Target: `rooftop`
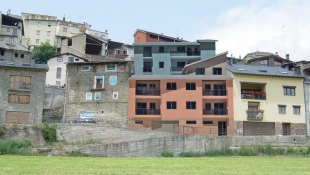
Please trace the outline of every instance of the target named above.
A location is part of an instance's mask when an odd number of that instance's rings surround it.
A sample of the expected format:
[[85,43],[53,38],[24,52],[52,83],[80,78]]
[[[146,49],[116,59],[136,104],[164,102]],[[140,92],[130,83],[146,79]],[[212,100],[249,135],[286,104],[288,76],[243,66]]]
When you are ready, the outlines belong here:
[[168,36],[161,34],[156,33],[144,30],[138,29],[137,29],[133,35],[134,37],[138,31],[141,32],[151,34],[156,35],[167,38],[171,39],[176,40],[179,42],[186,42],[188,41],[181,39],[183,38],[178,38],[177,36],[177,38],[169,36]]
[[49,68],[47,64],[34,64],[32,67],[30,63],[27,64],[25,63],[10,62],[0,61],[0,67],[8,67],[23,68],[36,69],[40,69],[49,70]]
[[216,80],[219,79],[231,79],[233,78],[227,75],[133,75],[132,74],[131,79],[212,79]]

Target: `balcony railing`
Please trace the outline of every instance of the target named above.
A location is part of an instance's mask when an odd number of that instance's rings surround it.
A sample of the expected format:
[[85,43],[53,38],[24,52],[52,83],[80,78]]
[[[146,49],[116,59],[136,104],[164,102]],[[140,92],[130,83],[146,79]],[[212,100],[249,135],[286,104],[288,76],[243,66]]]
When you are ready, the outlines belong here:
[[27,83],[29,84],[23,83],[16,82],[18,83],[14,82],[10,82],[9,85],[10,83],[10,89],[23,89],[30,90],[32,85],[33,84]]
[[241,94],[241,98],[244,99],[253,99],[262,100],[266,100],[266,94]]
[[183,71],[183,67],[171,67],[171,71],[175,72],[179,72]]
[[143,57],[152,57],[152,52],[148,52],[147,51],[143,52]]
[[16,41],[8,40],[7,40],[6,44],[8,45],[12,45],[12,46],[16,45]]
[[214,90],[203,90],[203,95],[208,96],[226,96],[227,94],[227,90],[225,89],[218,89]]
[[170,56],[200,56],[200,51],[189,51],[185,52],[171,51],[170,54]]
[[250,120],[263,120],[263,113],[261,112],[247,112],[247,119]]
[[147,74],[151,74],[152,72],[152,67],[143,67],[143,73]]
[[138,90],[137,88],[136,93],[136,95],[146,95],[155,96],[159,96],[160,94],[160,90],[151,90],[153,89],[149,90]]
[[227,115],[228,114],[228,110],[226,109],[203,109],[203,115]]
[[145,109],[139,108],[141,109],[136,109],[136,115],[160,115],[160,109]]

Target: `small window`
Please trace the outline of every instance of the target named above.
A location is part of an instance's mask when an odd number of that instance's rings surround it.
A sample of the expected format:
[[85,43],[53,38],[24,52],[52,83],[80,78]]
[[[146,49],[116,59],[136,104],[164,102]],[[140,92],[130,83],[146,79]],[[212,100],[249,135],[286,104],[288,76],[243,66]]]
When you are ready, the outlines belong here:
[[101,98],[101,92],[95,92],[94,96],[94,100],[100,100]]
[[159,47],[159,53],[164,53],[164,47]]
[[18,53],[15,53],[15,57],[18,57]]
[[10,28],[7,28],[7,32],[10,32]]
[[72,46],[72,39],[68,39],[68,46]]
[[110,76],[109,83],[110,86],[115,86],[117,83],[117,76]]
[[49,27],[51,27],[51,23],[49,21],[48,26]]
[[4,41],[4,37],[0,37],[0,41]]
[[30,96],[28,95],[21,95],[13,94],[9,94],[8,98],[8,102],[12,103],[16,103],[27,104],[30,102]]
[[80,59],[76,59],[74,60],[78,62],[79,60]]
[[286,114],[286,106],[278,106],[279,115],[280,114]]
[[37,31],[37,35],[40,35],[40,31]]
[[167,83],[166,91],[167,90],[176,90],[176,83]]
[[94,85],[94,89],[103,89],[104,87],[104,76],[95,76]]
[[57,62],[62,62],[63,61],[63,57],[57,57]]
[[186,124],[196,124],[196,121],[186,121]]
[[24,58],[24,54],[22,54],[21,53],[20,58]]
[[81,66],[81,71],[90,71],[90,66]]
[[205,68],[196,68],[196,75],[205,75]]
[[39,44],[40,40],[38,39],[36,39],[36,44]]
[[135,120],[135,124],[143,124],[143,121],[141,120]]
[[196,102],[186,102],[186,109],[196,109]]
[[41,26],[41,22],[38,22],[37,25],[39,28]]
[[222,68],[213,68],[213,75],[222,75]]
[[61,78],[61,68],[58,67],[56,73],[56,78]]
[[186,83],[186,90],[196,90],[196,86],[195,83]]
[[283,91],[284,95],[293,96],[295,96],[295,87],[283,87]]
[[300,114],[300,106],[293,106],[293,113],[296,114]]
[[167,109],[177,109],[177,102],[167,102]]
[[47,31],[47,36],[50,36],[51,32],[52,31]]
[[63,32],[67,32],[67,28],[63,27]]
[[74,62],[74,57],[68,57],[68,62]]
[[116,65],[114,64],[108,64],[110,65],[106,65],[106,71],[116,71]]
[[203,121],[203,124],[213,124],[213,121]]
[[164,68],[164,62],[159,62],[159,68]]
[[118,99],[118,92],[113,92],[113,99]]
[[86,93],[86,100],[92,100],[92,93]]

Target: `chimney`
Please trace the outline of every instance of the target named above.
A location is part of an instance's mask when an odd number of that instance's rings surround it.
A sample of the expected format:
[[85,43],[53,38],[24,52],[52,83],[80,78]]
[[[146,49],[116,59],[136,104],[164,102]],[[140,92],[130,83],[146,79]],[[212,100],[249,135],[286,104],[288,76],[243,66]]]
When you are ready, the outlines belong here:
[[276,55],[278,55],[278,52],[275,52]]
[[65,16],[64,14],[63,21],[65,21]]
[[290,60],[289,55],[290,54],[286,54],[286,60]]
[[35,59],[31,59],[30,62],[30,67],[35,67]]
[[109,30],[105,30],[106,34],[108,31]]

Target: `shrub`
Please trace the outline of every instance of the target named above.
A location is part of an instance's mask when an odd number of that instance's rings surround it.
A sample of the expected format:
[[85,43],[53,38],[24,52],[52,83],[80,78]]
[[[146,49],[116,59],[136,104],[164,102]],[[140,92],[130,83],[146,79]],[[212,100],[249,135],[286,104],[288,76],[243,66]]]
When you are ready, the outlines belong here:
[[163,157],[174,157],[174,154],[172,152],[168,151],[163,151],[160,156]]
[[74,157],[87,157],[87,155],[80,153],[82,152],[76,151],[72,151],[69,155],[69,156]]
[[0,137],[4,135],[5,133],[4,129],[0,127]]
[[45,122],[41,128],[42,135],[46,142],[49,143],[53,143],[57,141],[56,134],[56,126],[55,124],[51,125],[49,125],[46,123]]
[[15,155],[31,155],[31,153],[28,148],[30,145],[31,147],[31,142],[27,140],[20,141],[6,140],[0,140],[0,155],[10,154]]
[[200,152],[194,152],[190,151],[192,152],[181,152],[179,155],[179,157],[200,157],[204,156],[204,154]]

